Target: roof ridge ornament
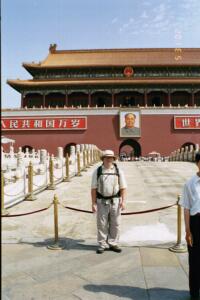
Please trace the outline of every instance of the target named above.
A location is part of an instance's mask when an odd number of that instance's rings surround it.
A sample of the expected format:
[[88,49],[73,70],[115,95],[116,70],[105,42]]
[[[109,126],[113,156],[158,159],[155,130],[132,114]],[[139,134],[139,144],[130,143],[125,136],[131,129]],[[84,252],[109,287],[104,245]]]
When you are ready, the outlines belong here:
[[50,54],[51,53],[55,53],[56,52],[57,44],[53,43],[55,44],[50,44],[49,49]]

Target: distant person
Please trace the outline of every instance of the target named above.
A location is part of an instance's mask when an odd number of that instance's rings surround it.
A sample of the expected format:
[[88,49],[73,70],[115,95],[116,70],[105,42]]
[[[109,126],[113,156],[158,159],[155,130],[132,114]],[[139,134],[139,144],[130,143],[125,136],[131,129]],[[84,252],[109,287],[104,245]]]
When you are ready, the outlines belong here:
[[92,202],[92,211],[97,213],[97,239],[99,245],[96,252],[99,254],[101,254],[107,249],[120,253],[122,251],[119,245],[120,224],[121,214],[121,210],[125,210],[125,193],[127,185],[125,180],[124,173],[118,167],[114,162],[117,159],[112,150],[105,150],[101,158],[103,162],[103,164],[97,168],[94,172],[92,176],[91,190]]
[[140,128],[136,127],[135,128],[136,115],[132,113],[127,113],[127,115],[126,113],[124,117],[125,119],[125,126],[121,128],[121,135],[124,136],[139,136],[140,134]]
[[195,300],[199,300],[200,292],[200,152],[198,152],[195,157],[195,161],[198,168],[198,172],[189,180],[188,180],[184,186],[183,193],[180,203],[184,208],[184,213],[186,236],[186,241],[188,246],[189,258],[189,286],[191,298]]

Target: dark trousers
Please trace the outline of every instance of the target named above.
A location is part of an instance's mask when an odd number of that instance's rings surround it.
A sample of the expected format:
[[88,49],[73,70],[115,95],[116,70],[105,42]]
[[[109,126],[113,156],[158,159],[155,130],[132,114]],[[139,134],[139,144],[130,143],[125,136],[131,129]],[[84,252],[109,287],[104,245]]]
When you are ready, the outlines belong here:
[[191,296],[199,296],[200,284],[200,215],[196,215],[194,216],[190,216],[190,229],[192,234],[193,240],[193,245],[192,247],[188,246],[189,258],[189,284],[190,292]]

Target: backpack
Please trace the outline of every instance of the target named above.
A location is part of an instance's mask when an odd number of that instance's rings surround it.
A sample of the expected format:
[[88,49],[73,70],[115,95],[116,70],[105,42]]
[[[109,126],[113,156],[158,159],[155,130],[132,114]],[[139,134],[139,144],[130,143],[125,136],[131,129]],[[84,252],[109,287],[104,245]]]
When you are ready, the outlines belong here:
[[[99,178],[102,175],[117,176],[118,176],[118,183],[119,181],[119,176],[120,176],[118,167],[116,163],[112,164],[114,165],[116,172],[117,173],[103,173],[102,170],[103,163],[102,165],[98,167],[97,172],[97,183]],[[111,199],[116,197],[120,197],[120,190],[117,194],[110,196],[104,196],[97,191],[97,198],[102,199]]]

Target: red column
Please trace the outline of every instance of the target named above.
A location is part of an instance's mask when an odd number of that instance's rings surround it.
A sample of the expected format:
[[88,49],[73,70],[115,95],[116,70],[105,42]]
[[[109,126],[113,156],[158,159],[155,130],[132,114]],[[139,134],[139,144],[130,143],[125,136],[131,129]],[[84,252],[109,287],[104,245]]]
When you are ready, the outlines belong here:
[[65,106],[68,107],[69,102],[68,97],[68,93],[66,91],[65,96]]
[[194,106],[195,103],[194,98],[194,91],[192,91],[191,98],[191,106]]
[[45,107],[45,92],[43,95],[43,107]]
[[168,96],[167,103],[168,101],[167,105],[170,106],[171,104],[171,93],[172,92],[168,91]]
[[113,96],[115,96],[113,92],[112,94],[112,105],[114,108],[115,104],[115,97]]
[[91,108],[91,93],[89,91],[88,96],[88,103]]
[[144,95],[144,105],[145,107],[148,103],[147,102],[147,90],[145,88]]
[[24,94],[22,92],[21,97],[21,108],[25,107],[24,106]]

